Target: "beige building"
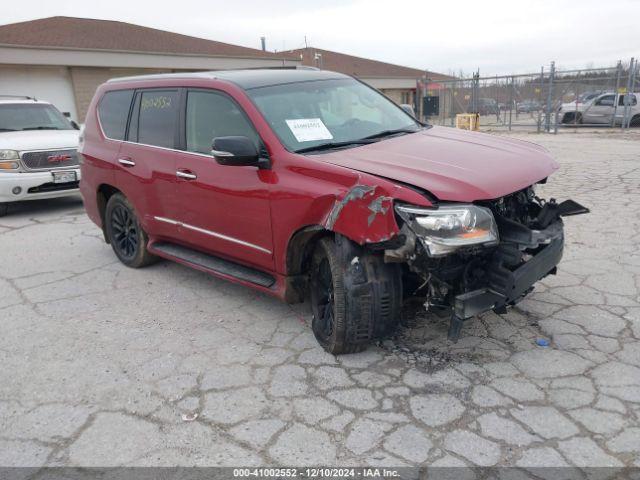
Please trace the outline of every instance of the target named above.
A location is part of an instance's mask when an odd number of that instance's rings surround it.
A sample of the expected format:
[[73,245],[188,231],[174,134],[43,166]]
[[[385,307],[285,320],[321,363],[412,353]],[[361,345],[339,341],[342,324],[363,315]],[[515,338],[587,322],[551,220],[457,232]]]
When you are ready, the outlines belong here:
[[287,66],[300,65],[300,59],[295,55],[275,53],[193,37],[121,22],[67,17],[53,17],[0,26],[0,95],[26,95],[53,102],[62,112],[69,112],[72,119],[83,122],[89,103],[97,86],[112,77],[165,72]]
[[453,78],[446,75],[428,71],[402,66],[317,48],[307,47],[286,52],[296,57],[305,65],[338,72],[354,76],[385,93],[390,98],[399,104],[414,104],[417,81],[425,77],[433,81],[440,81]]

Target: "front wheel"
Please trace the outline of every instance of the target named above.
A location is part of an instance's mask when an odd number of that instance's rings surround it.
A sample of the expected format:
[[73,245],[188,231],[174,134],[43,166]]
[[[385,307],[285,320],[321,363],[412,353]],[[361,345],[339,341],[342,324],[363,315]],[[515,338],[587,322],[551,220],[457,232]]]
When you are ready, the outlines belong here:
[[147,250],[148,236],[141,227],[132,205],[124,195],[117,193],[110,197],[106,207],[104,219],[107,237],[116,255],[122,263],[129,267],[140,268],[155,262],[158,259]]
[[382,256],[368,251],[337,234],[335,240],[330,237],[322,238],[317,245],[311,261],[310,270],[310,294],[313,317],[312,330],[317,340],[326,351],[333,354],[354,353],[364,350],[372,340],[391,333],[400,320],[402,299],[402,283],[401,272],[397,264],[384,264]]
[[363,350],[367,345],[349,343],[346,337],[346,299],[344,281],[333,240],[329,238],[323,238],[319,242],[314,253],[311,264],[310,293],[313,317],[312,322],[312,329],[316,339],[325,350],[332,354],[351,353]]

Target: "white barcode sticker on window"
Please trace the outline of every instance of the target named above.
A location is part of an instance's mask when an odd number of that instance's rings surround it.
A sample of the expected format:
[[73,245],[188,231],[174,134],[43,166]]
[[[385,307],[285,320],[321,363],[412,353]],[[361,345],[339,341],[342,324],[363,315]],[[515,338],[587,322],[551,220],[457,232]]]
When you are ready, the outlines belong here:
[[285,121],[298,142],[304,142],[320,140],[331,140],[333,137],[320,118],[311,118],[307,119],[289,119]]

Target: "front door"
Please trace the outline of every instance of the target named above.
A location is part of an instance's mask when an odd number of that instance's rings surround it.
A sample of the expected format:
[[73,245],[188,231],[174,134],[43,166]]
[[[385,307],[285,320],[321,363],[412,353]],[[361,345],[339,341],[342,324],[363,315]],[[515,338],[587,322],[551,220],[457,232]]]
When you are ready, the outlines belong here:
[[186,242],[197,248],[269,270],[273,269],[271,218],[269,196],[269,184],[270,172],[249,166],[224,166],[217,163],[211,154],[212,141],[214,137],[237,135],[246,136],[260,145],[260,139],[253,126],[241,108],[226,94],[213,90],[192,89],[187,92],[184,116],[184,152],[176,154],[176,200],[178,207],[177,219],[180,224],[180,236]]
[[588,107],[583,114],[583,123],[588,124],[610,124],[612,119],[616,97],[616,94],[607,94],[598,98]]

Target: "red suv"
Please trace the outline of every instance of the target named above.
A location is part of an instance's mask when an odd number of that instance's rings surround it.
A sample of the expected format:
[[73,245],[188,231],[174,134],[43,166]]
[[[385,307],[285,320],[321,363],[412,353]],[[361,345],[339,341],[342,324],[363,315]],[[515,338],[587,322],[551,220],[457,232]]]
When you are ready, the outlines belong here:
[[277,69],[155,75],[112,80],[99,87],[90,106],[81,143],[81,189],[88,215],[103,231],[118,258],[127,266],[139,268],[163,257],[276,296],[288,302],[311,301],[313,331],[320,344],[331,353],[360,351],[373,339],[391,331],[400,318],[403,299],[409,296],[422,296],[428,309],[451,314],[449,337],[455,342],[464,320],[491,309],[500,312],[526,295],[536,281],[555,271],[563,250],[563,216],[588,211],[573,201],[540,200],[533,189],[559,167],[543,148],[526,142],[422,124],[377,91],[350,76],[311,69]]

